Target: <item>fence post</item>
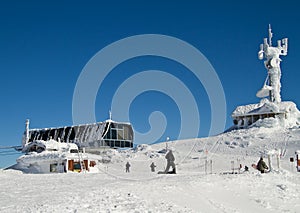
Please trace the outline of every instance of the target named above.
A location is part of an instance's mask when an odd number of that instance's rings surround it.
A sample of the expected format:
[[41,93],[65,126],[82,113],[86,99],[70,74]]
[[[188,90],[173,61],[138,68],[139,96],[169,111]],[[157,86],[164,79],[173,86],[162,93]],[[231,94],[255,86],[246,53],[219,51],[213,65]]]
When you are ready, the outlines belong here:
[[205,173],[207,176],[207,168],[208,164],[207,166],[208,162],[207,157],[205,159]]
[[231,164],[232,174],[234,174],[234,161],[231,161]]

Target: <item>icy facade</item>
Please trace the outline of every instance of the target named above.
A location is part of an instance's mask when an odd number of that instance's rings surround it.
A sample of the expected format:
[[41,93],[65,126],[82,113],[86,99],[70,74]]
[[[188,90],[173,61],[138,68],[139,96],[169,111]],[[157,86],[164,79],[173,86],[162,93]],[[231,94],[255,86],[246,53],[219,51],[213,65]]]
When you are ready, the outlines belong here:
[[24,133],[22,143],[24,148],[28,142],[29,143],[40,140],[47,141],[54,140],[59,142],[72,143],[76,143],[80,148],[84,147],[88,149],[95,149],[103,147],[111,147],[115,148],[124,147],[133,147],[133,130],[131,124],[127,123],[123,123],[117,122],[110,120],[103,122],[73,126],[60,127],[40,129],[29,129],[29,122],[27,119],[26,124],[26,129]]

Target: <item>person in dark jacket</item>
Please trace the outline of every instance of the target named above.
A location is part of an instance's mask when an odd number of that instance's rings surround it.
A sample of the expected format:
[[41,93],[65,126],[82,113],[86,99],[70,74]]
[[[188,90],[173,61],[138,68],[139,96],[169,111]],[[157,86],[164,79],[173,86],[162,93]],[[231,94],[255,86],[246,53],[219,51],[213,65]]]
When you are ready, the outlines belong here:
[[126,165],[126,174],[128,172],[129,174],[130,170],[130,166],[131,166],[129,162],[127,162]]
[[266,164],[263,160],[263,158],[261,157],[257,165],[257,169],[262,173],[263,173],[267,172],[265,171],[268,170],[268,166]]
[[155,168],[156,166],[153,161],[150,166],[151,170],[151,172],[155,172]]
[[[175,158],[173,154],[172,150],[168,150],[170,151],[167,153],[165,157],[167,160],[167,166],[165,172],[166,173],[171,173],[176,174],[176,170],[174,160],[175,162]],[[172,169],[172,172],[169,172],[170,167],[172,167],[173,171]]]

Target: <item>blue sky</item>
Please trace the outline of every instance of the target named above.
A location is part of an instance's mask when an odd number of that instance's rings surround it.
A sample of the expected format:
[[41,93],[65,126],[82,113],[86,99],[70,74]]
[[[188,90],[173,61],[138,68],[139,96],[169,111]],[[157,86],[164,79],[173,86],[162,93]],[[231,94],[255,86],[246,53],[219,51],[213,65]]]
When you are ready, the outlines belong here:
[[[0,1],[0,70],[1,118],[0,127],[1,131],[0,146],[20,145],[26,118],[31,119],[31,128],[39,128],[72,125],[72,102],[74,89],[80,73],[91,58],[100,50],[110,44],[126,37],[143,34],[162,34],[180,39],[192,45],[204,54],[213,66],[223,86],[226,98],[227,112],[226,128],[230,127],[232,123],[230,115],[237,105],[259,102],[254,94],[261,88],[267,73],[262,62],[257,59],[257,53],[260,44],[267,35],[268,23],[272,24],[274,36],[273,41],[287,37],[289,38],[289,56],[283,57],[282,68],[282,100],[293,100],[299,106],[300,96],[298,92],[299,74],[297,64],[299,60],[300,40],[298,3],[294,1],[253,1],[249,2],[233,1],[125,1],[44,1]],[[200,124],[199,137],[207,136],[211,121],[210,115],[211,111],[209,100],[204,87],[185,67],[171,60],[162,57],[146,56],[132,59],[124,62],[111,71],[101,86],[96,98],[95,111],[97,121],[107,120],[113,94],[120,84],[128,77],[144,70],[162,70],[175,76],[184,82],[194,95],[199,108]],[[153,111],[163,111],[168,123],[166,131],[158,141],[162,141],[166,138],[177,139],[180,128],[180,111],[173,100],[166,95],[156,91],[148,91],[138,96],[130,107],[130,119],[135,129],[146,133],[149,129],[148,116]],[[15,162],[17,155],[4,155],[0,149],[0,168]]]

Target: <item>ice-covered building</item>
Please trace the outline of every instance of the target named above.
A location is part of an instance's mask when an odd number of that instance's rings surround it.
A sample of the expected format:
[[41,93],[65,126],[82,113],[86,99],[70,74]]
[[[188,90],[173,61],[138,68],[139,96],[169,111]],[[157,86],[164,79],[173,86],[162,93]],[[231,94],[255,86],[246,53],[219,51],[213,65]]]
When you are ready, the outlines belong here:
[[47,141],[54,140],[59,142],[70,143],[75,143],[80,149],[84,148],[88,152],[95,152],[100,149],[109,147],[112,148],[133,148],[133,129],[130,123],[115,122],[111,120],[107,120],[103,122],[98,122],[98,123],[78,125],[61,127],[50,128],[36,129],[29,129],[29,119],[26,122],[26,129],[23,135],[22,142],[22,146],[25,147],[29,143],[39,140]]
[[257,53],[260,60],[265,59],[264,64],[267,70],[267,77],[262,89],[257,92],[256,96],[263,99],[259,102],[261,103],[239,106],[233,111],[232,116],[235,129],[236,128],[246,128],[250,126],[259,126],[263,125],[269,127],[280,125],[281,126],[290,127],[299,126],[300,122],[300,113],[297,108],[295,103],[288,101],[281,101],[281,97],[280,93],[281,89],[281,81],[280,83],[281,75],[280,62],[282,61],[279,57],[287,55],[288,43],[288,39],[286,38],[278,41],[276,47],[272,46],[272,33],[270,25],[269,28],[269,38],[264,38],[264,43],[260,45],[260,51]]
[[97,171],[97,167],[95,167],[98,162],[96,159],[89,158],[87,154],[78,150],[78,146],[73,143],[65,143],[56,141],[51,139],[47,141],[42,140],[38,140],[28,143],[24,146],[22,151],[27,154],[20,156],[17,160],[17,164],[12,167],[12,168],[20,170],[26,173],[55,173],[78,172],[93,172]]
[[108,148],[133,148],[133,130],[131,124],[118,122],[116,122],[110,119],[105,121],[91,124],[77,125],[53,128],[33,129],[29,129],[29,120],[26,120],[26,128],[22,140],[22,147],[17,149],[25,154],[17,158],[17,164],[12,167],[21,171],[31,173],[54,173],[77,172],[97,172],[97,165],[101,159],[100,154]]

